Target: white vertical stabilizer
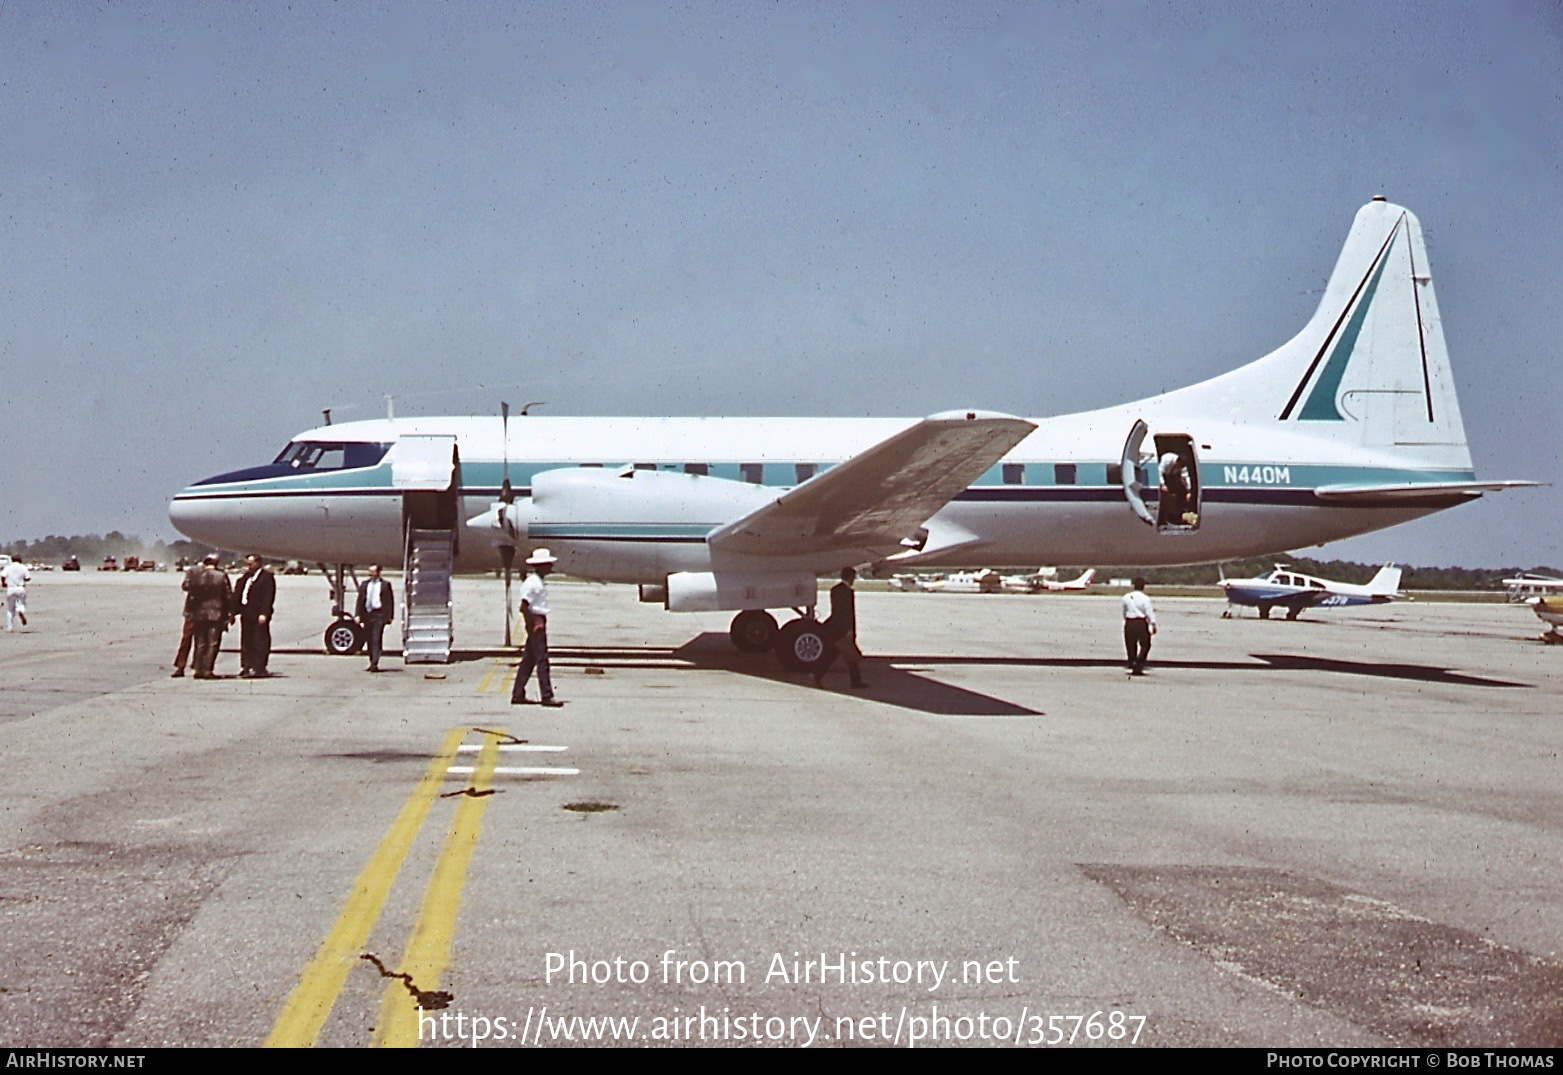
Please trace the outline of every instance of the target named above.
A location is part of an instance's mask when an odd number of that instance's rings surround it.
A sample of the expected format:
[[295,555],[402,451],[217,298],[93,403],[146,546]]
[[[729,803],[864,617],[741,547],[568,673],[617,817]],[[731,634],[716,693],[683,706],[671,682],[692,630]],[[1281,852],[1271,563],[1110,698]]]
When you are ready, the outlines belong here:
[[1402,569],[1394,564],[1386,564],[1375,575],[1366,586],[1367,593],[1374,596],[1392,597],[1398,593],[1402,576]]
[[1409,455],[1440,466],[1471,466],[1420,224],[1412,212],[1377,197],[1359,211],[1315,314],[1299,334],[1266,357],[1233,372],[1156,399],[1167,410],[1225,416],[1236,422],[1278,424],[1297,433]]

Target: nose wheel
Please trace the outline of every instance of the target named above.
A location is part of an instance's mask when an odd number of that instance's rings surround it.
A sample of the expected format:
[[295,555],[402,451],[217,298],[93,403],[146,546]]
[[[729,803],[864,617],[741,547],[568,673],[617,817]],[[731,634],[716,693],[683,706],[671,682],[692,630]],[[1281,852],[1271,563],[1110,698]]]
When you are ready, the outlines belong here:
[[347,579],[351,574],[354,591],[357,589],[357,578],[350,565],[337,563],[333,572],[323,561],[319,566],[322,574],[327,578],[331,591],[333,621],[324,632],[323,641],[325,653],[336,656],[347,656],[359,653],[364,647],[367,641],[365,632],[347,612]]
[[344,618],[338,620],[328,627],[324,634],[324,648],[328,654],[338,656],[349,656],[360,652],[365,643],[364,632],[354,620]]

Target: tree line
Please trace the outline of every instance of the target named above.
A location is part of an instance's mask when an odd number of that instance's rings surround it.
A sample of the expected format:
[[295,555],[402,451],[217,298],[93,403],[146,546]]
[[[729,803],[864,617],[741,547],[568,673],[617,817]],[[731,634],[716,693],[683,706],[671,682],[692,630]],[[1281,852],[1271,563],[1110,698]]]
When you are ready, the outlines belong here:
[[179,559],[196,560],[216,549],[184,538],[171,542],[159,540],[148,543],[139,537],[124,534],[116,530],[104,535],[50,535],[36,540],[12,542],[0,547],[0,551],[27,563],[40,562],[58,566],[69,556],[76,556],[84,568],[90,569],[110,556],[122,561],[129,556],[170,564]]

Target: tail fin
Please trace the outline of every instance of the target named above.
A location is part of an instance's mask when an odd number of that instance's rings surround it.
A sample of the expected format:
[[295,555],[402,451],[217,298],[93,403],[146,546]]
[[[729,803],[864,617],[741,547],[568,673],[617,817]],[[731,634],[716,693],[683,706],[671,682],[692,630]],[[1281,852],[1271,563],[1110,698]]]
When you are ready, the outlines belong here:
[[1367,590],[1371,596],[1392,596],[1398,593],[1402,575],[1402,569],[1392,564],[1385,564],[1367,584]]
[[1302,434],[1406,452],[1436,465],[1469,469],[1470,459],[1420,225],[1410,211],[1377,197],[1359,211],[1314,316],[1297,336],[1269,355],[1239,370],[1164,397],[1168,402],[1220,404],[1223,411],[1244,422],[1278,422]]

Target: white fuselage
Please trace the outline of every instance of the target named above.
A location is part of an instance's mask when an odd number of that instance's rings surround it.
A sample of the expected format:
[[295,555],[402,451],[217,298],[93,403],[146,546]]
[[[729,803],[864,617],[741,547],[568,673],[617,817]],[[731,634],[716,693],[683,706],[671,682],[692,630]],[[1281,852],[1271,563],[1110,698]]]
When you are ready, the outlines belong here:
[[[1007,458],[930,520],[930,529],[970,534],[977,541],[896,560],[909,566],[950,568],[1045,561],[1156,565],[1219,561],[1328,542],[1406,521],[1458,501],[1458,497],[1389,506],[1326,505],[1313,498],[1313,487],[1343,483],[1469,478],[1457,457],[1445,468],[1285,431],[1153,414],[1155,400],[1138,405],[1044,420]],[[727,507],[721,497],[699,501],[711,518],[684,504],[648,511],[642,505],[602,506],[580,517],[533,524],[527,543],[551,547],[566,573],[608,581],[655,582],[674,572],[713,570],[704,534],[730,521],[749,499],[758,504],[799,483],[798,466],[827,468],[913,424],[902,419],[528,418],[509,423],[508,470],[518,496],[525,499],[538,473],[569,468],[601,468],[603,480],[616,469],[639,465],[682,475],[692,463],[739,486]],[[324,470],[276,465],[221,476],[183,490],[172,502],[169,515],[182,532],[208,544],[280,558],[332,563],[400,562],[403,542],[404,495],[392,486],[389,462],[370,467]],[[1190,434],[1198,448],[1204,507],[1199,531],[1169,536],[1141,523],[1130,509],[1116,473],[1124,435],[1134,418],[1144,416],[1158,429]],[[498,418],[451,417],[387,420],[320,427],[298,435],[294,443],[388,445],[405,434],[452,436],[460,457],[456,516],[463,521],[486,511],[499,496],[505,466]],[[501,564],[492,536],[468,530],[460,535],[458,568],[487,570]],[[827,572],[843,565],[823,562],[778,566]]]

